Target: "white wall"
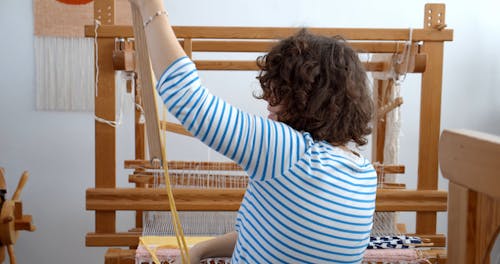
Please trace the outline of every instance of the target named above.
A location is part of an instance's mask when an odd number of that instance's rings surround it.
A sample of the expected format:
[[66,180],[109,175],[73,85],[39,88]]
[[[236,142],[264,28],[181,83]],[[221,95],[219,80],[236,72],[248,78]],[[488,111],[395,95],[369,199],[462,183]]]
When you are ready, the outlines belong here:
[[[8,186],[11,194],[23,170],[30,170],[31,176],[23,194],[25,213],[33,214],[38,230],[33,233],[21,232],[16,249],[19,263],[103,263],[104,248],[85,248],[84,243],[85,233],[93,229],[93,213],[85,211],[85,189],[94,185],[94,126],[93,115],[86,113],[38,112],[34,110],[35,101],[32,0],[1,0],[0,5],[0,88],[0,165],[6,169]],[[447,1],[446,20],[449,27],[455,30],[454,41],[445,44],[442,113],[442,128],[467,128],[500,134],[500,20],[496,12],[500,6],[495,0],[479,0],[472,3],[468,1]],[[425,1],[408,1],[386,0],[373,1],[305,0],[257,0],[253,1],[229,0],[210,1],[198,0],[183,0],[167,2],[173,24],[180,25],[257,26],[369,27],[380,27],[421,28],[423,23],[423,12]],[[401,143],[401,163],[406,164],[407,174],[403,178],[410,188],[415,187],[418,133],[418,114],[420,90],[418,78],[409,75],[402,90],[405,103],[402,108],[403,120]],[[258,86],[253,78],[256,73],[203,73],[206,85],[216,93],[252,112],[265,114],[264,104],[251,99],[245,100]],[[129,128],[129,123],[118,133],[119,147],[119,168],[122,159],[131,158],[131,137],[125,130]],[[185,149],[168,154],[170,158],[189,158],[194,151],[189,152]],[[439,232],[446,233],[446,219],[444,214],[439,217]],[[119,225],[122,230],[127,229],[129,221],[123,220]],[[120,184],[124,184],[126,174],[121,172]],[[446,182],[440,179],[440,187],[446,189]],[[200,151],[206,156],[213,156],[205,151]]]

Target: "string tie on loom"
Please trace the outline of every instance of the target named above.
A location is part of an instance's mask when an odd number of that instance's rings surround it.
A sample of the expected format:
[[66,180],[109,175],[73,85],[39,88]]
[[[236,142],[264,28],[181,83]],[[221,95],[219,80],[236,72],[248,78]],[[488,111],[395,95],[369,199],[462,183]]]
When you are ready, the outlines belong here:
[[409,69],[411,52],[413,39],[413,29],[411,26],[409,29],[409,38],[404,45],[403,51],[396,61],[397,66],[398,65],[403,65],[401,64],[406,63],[404,72],[402,74],[400,73],[396,74],[395,81],[396,85],[400,86],[401,84],[405,80]]
[[[107,124],[115,128],[122,124],[125,101],[125,92],[121,92],[119,112],[117,120],[108,120],[104,118],[98,116],[94,114],[94,119],[99,122]],[[98,83],[99,81],[99,59],[98,61],[99,56],[95,56],[95,70],[96,68],[95,77],[95,97],[99,96],[98,95],[99,87]],[[98,45],[97,41],[98,37],[98,30],[102,23],[96,18],[94,21],[95,26],[94,29],[94,42],[95,54],[98,54],[99,50],[98,49]],[[121,76],[124,80],[131,81],[132,85],[132,90],[135,90],[136,85],[135,80],[135,72],[123,72]],[[140,113],[139,124],[144,124],[145,120],[144,111],[140,103],[134,103],[136,108]]]

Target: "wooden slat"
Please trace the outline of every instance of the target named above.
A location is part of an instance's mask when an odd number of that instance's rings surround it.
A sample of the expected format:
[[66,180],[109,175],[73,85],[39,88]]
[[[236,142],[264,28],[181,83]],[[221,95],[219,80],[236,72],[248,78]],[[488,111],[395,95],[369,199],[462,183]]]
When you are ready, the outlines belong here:
[[467,228],[467,215],[469,206],[468,199],[469,201],[468,190],[465,188],[452,182],[449,182],[449,208],[448,215],[449,219],[454,218],[453,221],[448,220],[448,238],[453,242],[448,245],[449,252],[454,252],[449,257],[450,263],[459,263],[465,260],[467,249]]
[[159,161],[163,161],[163,147],[159,127],[158,106],[156,103],[156,99],[157,93],[155,87],[154,73],[152,75],[152,68],[149,56],[148,47],[146,43],[146,36],[144,30],[137,25],[137,21],[142,21],[142,18],[139,12],[133,7],[133,19],[136,23],[134,28],[135,42],[137,61],[137,72],[140,82],[145,121],[149,156],[152,159],[158,159]]
[[[425,42],[422,47],[422,51],[428,54],[427,69],[422,75],[421,92],[420,119],[418,167],[418,175],[417,188],[424,190],[434,190],[438,188],[438,147],[440,132],[441,98],[442,90],[443,42]],[[416,224],[416,231],[419,233],[435,233],[437,217],[435,213],[431,212],[422,212],[417,213]]]
[[[130,188],[104,189],[88,189],[86,193],[86,206],[87,210],[169,210],[168,199],[165,190],[153,189],[140,189]],[[376,211],[423,211],[427,212],[446,211],[447,207],[447,193],[444,191],[436,191],[428,190],[424,191],[406,190],[377,190]],[[174,189],[174,195],[178,211],[234,211],[238,210],[245,191],[245,189]]]
[[447,192],[443,191],[427,190],[423,191],[415,190],[389,190],[379,189],[377,192],[376,211],[409,211],[426,212],[447,211]]
[[446,237],[444,234],[427,234],[413,233],[411,234],[406,234],[409,236],[416,236],[422,238],[423,240],[427,240],[433,243],[433,247],[445,247],[446,245],[447,238]]
[[479,132],[463,130],[444,130],[439,145],[439,159],[443,176],[456,184],[467,187],[472,190],[486,194],[500,199],[500,159],[500,136],[491,135]]
[[[194,64],[195,63],[198,70],[236,70],[251,71],[255,71],[259,70],[255,60],[244,61],[242,60],[194,60]],[[362,62],[363,65],[367,71],[372,72],[379,72],[384,70],[384,62]]]
[[139,236],[142,234],[138,232],[122,232],[120,233],[87,233],[85,241],[85,244],[87,247],[92,246],[98,247],[115,246],[137,246],[139,242]]
[[[125,232],[123,233],[97,234],[93,233],[88,233],[86,236],[86,246],[92,246],[129,247],[136,247],[138,243],[139,232]],[[430,236],[414,234],[408,234],[414,236],[418,236],[424,239],[430,239],[435,246],[436,247],[441,247],[435,244],[444,244],[446,238],[442,235],[430,235]],[[446,257],[446,253],[445,249],[441,249],[435,248],[434,252],[439,253],[441,257]],[[135,250],[123,249],[135,254]],[[428,255],[434,251],[430,251]]]
[[[136,106],[135,111],[135,121],[134,125],[135,133],[135,159],[139,159],[142,160],[146,159],[145,134],[145,126],[141,119],[142,113]],[[135,219],[136,227],[142,227],[143,223],[142,211],[138,210],[135,215]],[[135,86],[136,90],[134,94],[135,94],[135,104],[141,104],[141,100],[140,96],[141,92],[139,86]],[[144,184],[138,183],[137,182],[136,187],[140,188],[144,187]],[[136,169],[136,171],[140,171],[144,169]]]
[[[115,120],[115,73],[111,59],[115,44],[114,39],[98,39],[97,43],[98,49],[97,57],[106,59],[98,59],[99,75],[98,84],[95,100],[95,115],[106,120]],[[115,128],[107,124],[95,120],[95,187],[111,188],[115,187],[116,163],[116,137]],[[96,232],[114,232],[116,216],[114,211],[98,211],[95,215],[95,228]],[[110,3],[114,1],[101,1]]]
[[[426,70],[422,75],[421,90],[420,120],[419,137],[418,174],[417,189],[432,189],[434,190],[438,188],[438,148],[440,129],[441,99],[442,87],[443,56],[444,42],[424,42],[421,48],[422,52],[428,55]],[[430,212],[418,212],[416,216],[416,232],[421,233],[436,233],[437,221],[437,217],[436,213]],[[445,25],[444,17],[445,17],[443,5],[426,5],[424,12],[424,29],[439,32],[432,27],[432,23],[428,23],[434,15],[442,18],[440,22]]]
[[[234,39],[280,39],[285,38],[293,34],[299,30],[298,28],[276,27],[199,27],[177,26],[173,27],[177,37],[182,38]],[[312,32],[319,34],[334,36],[335,35],[341,35],[348,40],[388,40],[404,41],[409,39],[410,30],[406,28],[399,29],[367,28],[307,28]],[[453,30],[449,29],[445,29],[440,31],[435,30],[413,29],[413,41],[449,41],[453,40]],[[133,37],[133,31],[131,26],[121,25],[110,26],[104,25],[98,28],[98,36],[107,38],[124,37]],[[85,37],[95,37],[95,26],[91,25],[85,25]]]
[[[209,38],[240,39],[249,38],[256,39],[280,39],[285,38],[297,32],[301,28],[279,27],[183,27],[179,26],[174,28],[176,35],[181,38],[189,37],[196,38]],[[332,36],[340,35],[349,40],[408,40],[410,31],[409,29],[396,29],[352,28],[307,28],[313,33]],[[452,30],[446,30],[435,32],[425,30],[413,29],[413,41],[420,41],[430,40],[437,41],[443,41],[452,40]]]
[[164,121],[160,121],[160,129],[164,131],[168,131],[174,133],[187,136],[191,136],[192,138],[192,134],[183,127],[182,125],[170,122]]
[[182,45],[185,52],[188,57],[192,59],[193,45],[192,39],[190,38],[185,38]]
[[[192,161],[169,161],[168,166],[170,170],[208,170],[231,171],[233,170],[238,171],[242,170],[240,166],[233,162],[214,162]],[[405,171],[405,166],[397,164],[381,164],[375,163],[373,165],[377,173],[393,173],[391,174],[404,173]],[[146,160],[124,160],[124,169],[154,169],[150,161]]]
[[[104,234],[88,233],[86,236],[86,246],[133,246],[131,247],[137,246],[138,242],[138,237],[142,234],[139,232],[124,232],[122,233],[114,233]],[[408,234],[408,235],[421,237],[423,239],[427,239],[431,241],[436,247],[441,247],[437,245],[444,245],[446,240],[445,235],[426,235],[412,234]]]
[[198,70],[234,70],[251,71],[255,71],[259,70],[255,60],[244,61],[230,60],[221,61],[211,60],[195,60],[194,62]]
[[[263,53],[268,52],[271,48],[278,43],[278,40],[192,40],[192,51],[201,52],[256,52]],[[362,42],[358,41],[349,41],[349,45],[353,47],[358,53],[401,53],[406,42],[400,41],[382,42],[366,41]],[[180,40],[181,45],[183,45],[184,41]]]
[[378,187],[382,189],[402,189],[400,190],[406,189],[406,184],[398,183],[389,183],[385,182],[378,185]]
[[[200,52],[261,52],[266,52],[270,50],[270,48],[277,44],[279,40],[192,40],[192,47],[193,51]],[[181,45],[185,41],[180,40]]]
[[[197,182],[206,186],[216,186],[220,188],[230,188],[234,186],[235,182],[240,183],[248,183],[248,176],[239,174],[217,174],[212,171],[201,171],[197,173],[192,171],[186,172],[174,172],[169,173],[170,178],[173,185],[191,185]],[[154,174],[164,175],[160,172],[144,171],[136,171],[133,175],[129,175],[129,183],[154,184]],[[392,166],[387,166],[387,168],[376,168],[378,174],[389,174],[404,173],[404,166],[400,165],[396,165]],[[390,188],[405,189],[406,184],[396,183],[383,183],[384,188]],[[160,183],[164,182],[163,175],[160,179]]]
[[[170,210],[166,190],[160,189],[118,188],[114,189],[88,189],[86,193],[86,200],[87,210]],[[176,203],[177,210],[182,211],[237,211],[246,189],[224,189],[218,190],[188,189],[175,189],[173,192]]]

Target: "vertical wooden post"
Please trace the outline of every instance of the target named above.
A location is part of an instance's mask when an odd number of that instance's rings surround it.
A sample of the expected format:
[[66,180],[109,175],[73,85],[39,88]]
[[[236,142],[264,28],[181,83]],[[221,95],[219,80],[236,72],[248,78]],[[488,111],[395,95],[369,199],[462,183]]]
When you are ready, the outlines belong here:
[[[437,42],[427,41],[422,45],[422,52],[428,54],[427,59],[426,71],[422,74],[419,143],[418,178],[417,188],[420,190],[436,190],[438,187],[438,147],[440,131],[441,98],[442,84],[443,51],[444,43],[441,41]],[[426,4],[424,16],[424,29],[430,30],[440,30],[444,24],[444,4]],[[416,233],[421,234],[436,234],[436,220],[437,216],[436,212],[418,212],[416,219]]]
[[[135,113],[135,160],[146,160],[145,135],[145,129],[144,120],[140,120],[145,118],[140,110],[136,108]],[[142,211],[137,210],[135,220],[136,228],[142,228],[143,226],[142,215],[143,217]],[[135,103],[142,106],[141,93],[140,89],[136,84],[135,94],[136,100],[135,98]],[[146,185],[142,183],[137,183],[135,187],[142,188]],[[136,169],[136,171],[141,171],[144,169]],[[137,75],[136,78],[136,83],[137,85]]]
[[455,252],[452,254],[448,254],[448,263],[456,263],[465,262],[465,260],[467,250],[466,245],[467,233],[464,231],[467,230],[467,224],[468,202],[469,199],[468,194],[468,189],[457,184],[450,182],[448,190],[449,191],[448,200],[449,201],[448,208],[448,213],[449,217],[453,216],[455,218],[453,222],[449,221],[448,228],[448,239],[454,243],[448,243],[448,252]]
[[192,39],[190,38],[186,38],[184,39],[183,48],[187,56],[192,59]]
[[[379,119],[377,112],[375,115],[376,121],[373,123],[377,125],[374,129],[374,136],[375,134],[374,141],[375,148],[372,154],[373,156],[372,161],[375,162],[384,163],[384,154],[386,131],[386,127],[387,125],[385,115],[383,119]],[[385,105],[389,102],[388,97],[391,92],[392,80],[374,80],[376,83],[376,90],[374,93],[376,97],[374,98],[377,111],[381,108],[380,107]]]
[[[106,120],[115,120],[115,74],[111,58],[115,47],[114,38],[98,38],[96,50],[97,67],[96,71],[97,85],[95,99],[95,115]],[[95,188],[112,188],[116,187],[116,153],[115,145],[116,137],[115,128],[107,124],[95,121]],[[99,21],[102,25],[109,25],[114,24],[115,20],[114,16],[115,4],[115,0],[96,0],[94,3],[94,18]],[[96,211],[95,216],[95,233],[115,233],[116,215],[115,211]]]
[[[378,79],[374,78],[373,98],[375,110],[374,117],[372,135],[373,144],[372,145],[372,162],[384,163],[384,151],[386,132],[386,122],[385,117],[382,119],[379,118],[378,110],[389,101],[387,95],[391,92],[388,88],[392,86],[392,80],[388,80]],[[384,60],[385,61],[384,66],[383,72],[386,72],[392,65]]]

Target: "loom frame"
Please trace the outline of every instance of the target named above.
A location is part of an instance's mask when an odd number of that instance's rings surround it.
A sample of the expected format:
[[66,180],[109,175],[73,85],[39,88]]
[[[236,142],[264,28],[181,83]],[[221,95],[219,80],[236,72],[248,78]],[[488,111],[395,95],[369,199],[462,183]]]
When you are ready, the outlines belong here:
[[[437,211],[447,211],[447,192],[438,190],[438,145],[440,130],[443,55],[444,41],[453,41],[453,30],[444,28],[445,8],[443,4],[425,4],[424,25],[422,29],[413,29],[413,41],[416,52],[415,64],[410,67],[410,72],[421,74],[421,93],[418,168],[418,182],[416,190],[382,190],[377,193],[377,211],[416,211],[416,235],[429,239],[438,247],[446,246],[445,236],[436,233]],[[143,225],[141,217],[136,216],[136,228],[126,232],[116,232],[116,212],[122,210],[136,210],[159,209],[168,210],[165,191],[144,191],[142,183],[136,183],[137,188],[116,188],[116,132],[114,127],[95,121],[95,188],[91,188],[86,191],[86,210],[95,211],[95,231],[86,235],[86,246],[125,247],[137,246],[140,233],[137,228]],[[205,51],[265,51],[277,39],[293,34],[298,28],[246,27],[173,27],[188,56],[201,49]],[[95,115],[110,120],[115,119],[115,68],[112,60],[115,49],[115,38],[133,38],[132,26],[114,25],[114,0],[95,0],[94,5],[94,17],[103,16],[98,32],[96,56],[99,68],[98,93],[95,98]],[[328,35],[343,35],[347,41],[361,41],[352,45],[356,48],[370,52],[397,53],[399,49],[395,42],[408,40],[409,29],[391,28],[309,28],[312,32]],[[244,190],[235,191],[215,190],[206,195],[206,191],[190,191],[188,198],[182,190],[175,190],[175,195],[179,210],[221,210],[219,206],[209,207],[219,203],[231,205],[221,208],[225,210],[237,210],[236,201],[242,197]],[[252,70],[256,67],[247,61],[228,61],[222,62],[194,61],[200,70]],[[135,141],[135,159],[146,160],[144,125],[139,123],[139,112],[136,112]],[[379,121],[375,127],[373,161],[383,161],[384,129]],[[262,39],[259,43],[242,42],[229,44],[213,40],[218,38],[229,39]],[[202,194],[209,196],[210,206],[200,206],[196,204]],[[85,37],[95,37],[95,26],[85,26]],[[381,63],[365,66],[372,70],[383,70],[385,66]],[[211,40],[197,40],[207,38]]]

